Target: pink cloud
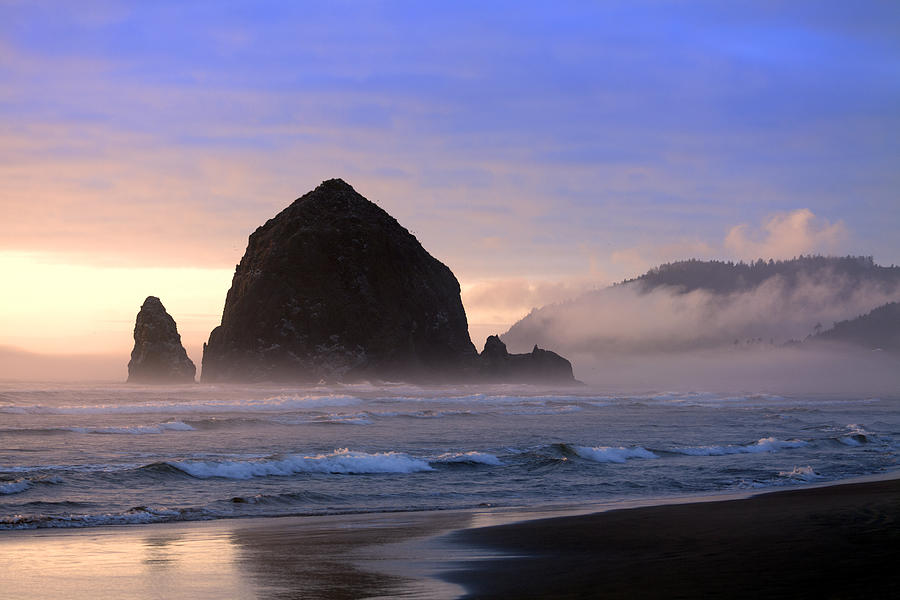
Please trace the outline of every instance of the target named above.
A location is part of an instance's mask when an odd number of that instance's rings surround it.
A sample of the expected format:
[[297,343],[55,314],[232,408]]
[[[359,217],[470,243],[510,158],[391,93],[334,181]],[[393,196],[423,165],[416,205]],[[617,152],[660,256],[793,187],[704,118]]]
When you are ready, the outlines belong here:
[[811,210],[805,208],[792,211],[773,214],[766,219],[761,229],[755,229],[746,224],[740,224],[731,228],[724,241],[724,248],[738,258],[749,260],[760,258],[788,259],[803,254],[815,253],[832,254],[838,252],[847,241],[848,231],[841,220],[832,223],[825,219],[816,216]]

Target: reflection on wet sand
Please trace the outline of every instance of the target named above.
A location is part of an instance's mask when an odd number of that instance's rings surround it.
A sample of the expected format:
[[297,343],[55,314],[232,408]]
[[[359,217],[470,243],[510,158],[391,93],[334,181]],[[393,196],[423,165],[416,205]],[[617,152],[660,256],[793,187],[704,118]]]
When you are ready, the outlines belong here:
[[149,567],[159,566],[168,568],[179,559],[179,547],[184,536],[180,534],[175,535],[149,536],[144,539],[144,544],[145,556],[142,562]]
[[450,598],[458,596],[462,588],[428,577],[445,558],[438,545],[423,544],[419,540],[465,525],[470,517],[467,513],[400,513],[376,515],[351,515],[265,522],[250,528],[236,528],[230,539],[239,551],[241,569],[252,579],[261,598],[274,600],[290,598],[318,598],[331,600],[382,597]]
[[110,597],[125,600],[164,598],[174,600],[218,599],[222,598],[273,600],[292,598],[336,600],[381,597],[451,598],[460,595],[462,588],[430,577],[449,559],[445,548],[426,539],[468,524],[472,516],[464,512],[406,513],[218,521],[96,528],[85,530],[3,532],[0,536],[0,568],[3,597],[24,600],[48,599],[91,600]]
[[182,599],[227,598],[256,598],[256,593],[236,567],[234,548],[222,528],[203,523],[98,528],[87,530],[4,532],[0,539],[0,570],[3,574],[3,597],[21,599],[50,599],[93,600],[97,598],[137,599],[152,598]]

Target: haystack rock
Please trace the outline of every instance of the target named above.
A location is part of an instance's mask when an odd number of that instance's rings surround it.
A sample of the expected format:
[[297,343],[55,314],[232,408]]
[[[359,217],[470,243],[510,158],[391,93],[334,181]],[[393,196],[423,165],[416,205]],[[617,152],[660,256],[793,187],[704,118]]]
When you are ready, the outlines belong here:
[[169,315],[158,297],[148,296],[137,315],[134,331],[135,344],[128,367],[128,383],[181,383],[194,382],[196,368],[193,362],[189,359],[181,342],[174,319]]
[[369,379],[418,381],[463,379],[477,374],[477,353],[469,337],[458,281],[448,267],[427,253],[415,237],[386,212],[339,179],[331,179],[304,195],[254,232],[228,291],[221,325],[215,328],[204,348],[202,378],[204,382],[235,381],[283,381],[308,382]]
[[479,358],[480,375],[487,381],[501,382],[577,383],[574,377],[571,362],[554,352],[542,349],[535,345],[531,353],[521,354],[510,354],[505,345],[496,334],[487,338],[483,351]]

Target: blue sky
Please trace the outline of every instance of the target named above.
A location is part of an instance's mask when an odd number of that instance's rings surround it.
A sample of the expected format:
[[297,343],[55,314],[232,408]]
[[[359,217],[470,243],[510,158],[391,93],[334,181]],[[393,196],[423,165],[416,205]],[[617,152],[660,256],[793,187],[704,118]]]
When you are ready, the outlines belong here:
[[[470,318],[496,324],[515,313],[584,288],[634,276],[659,262],[690,257],[753,258],[813,252],[871,254],[882,264],[900,263],[900,6],[893,2],[16,2],[0,1],[0,212],[4,227],[0,251],[25,271],[37,262],[117,269],[206,269],[227,275],[239,259],[251,230],[324,179],[341,176],[413,231],[427,249],[451,267],[465,287]],[[490,306],[492,295],[509,298],[506,308]],[[219,305],[224,297],[224,289],[205,292]]]

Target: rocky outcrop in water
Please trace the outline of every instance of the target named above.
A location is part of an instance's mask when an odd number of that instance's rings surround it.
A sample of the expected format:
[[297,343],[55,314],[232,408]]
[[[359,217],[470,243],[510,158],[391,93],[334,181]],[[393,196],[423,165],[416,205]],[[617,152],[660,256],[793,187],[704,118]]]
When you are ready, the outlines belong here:
[[236,270],[226,300],[221,325],[214,329],[204,347],[202,381],[305,381],[309,382],[362,379],[403,380],[459,380],[477,374],[477,353],[470,340],[458,282],[450,269],[430,255],[413,236],[391,216],[340,179],[327,180],[289,206],[250,235],[248,247]]
[[128,383],[180,383],[193,382],[196,371],[194,363],[189,359],[181,341],[174,319],[169,315],[158,297],[148,296],[137,315],[134,331],[135,344],[128,367]]
[[521,354],[510,354],[505,345],[496,334],[487,338],[484,348],[479,357],[479,373],[487,381],[506,382],[576,383],[571,364],[568,360],[552,351],[544,350],[535,345],[531,353]]

